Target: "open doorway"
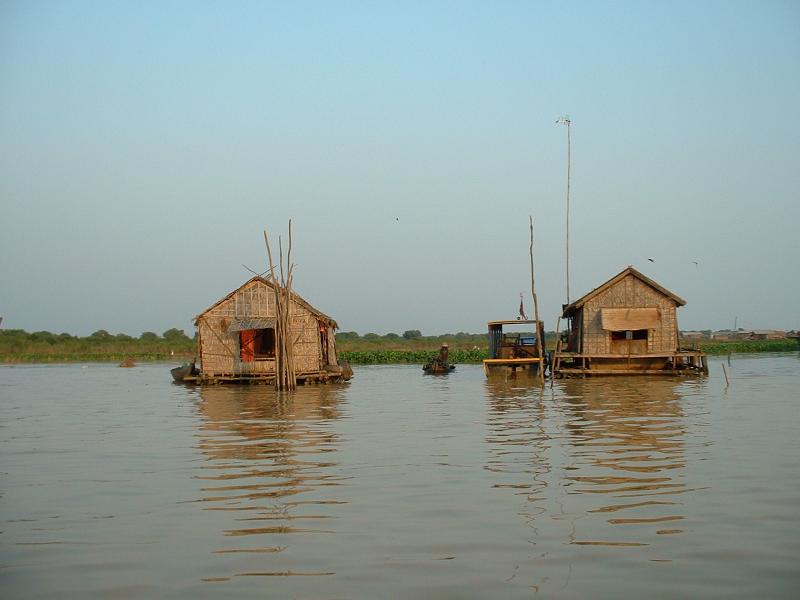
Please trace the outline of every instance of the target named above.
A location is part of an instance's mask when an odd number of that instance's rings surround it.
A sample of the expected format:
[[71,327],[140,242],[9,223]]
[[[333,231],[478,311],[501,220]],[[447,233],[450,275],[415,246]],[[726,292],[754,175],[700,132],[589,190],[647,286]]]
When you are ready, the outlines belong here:
[[274,328],[265,328],[263,329],[253,329],[243,330],[239,332],[240,349],[240,358],[242,362],[253,362],[259,360],[263,360],[274,359],[276,346],[275,339],[275,332]]

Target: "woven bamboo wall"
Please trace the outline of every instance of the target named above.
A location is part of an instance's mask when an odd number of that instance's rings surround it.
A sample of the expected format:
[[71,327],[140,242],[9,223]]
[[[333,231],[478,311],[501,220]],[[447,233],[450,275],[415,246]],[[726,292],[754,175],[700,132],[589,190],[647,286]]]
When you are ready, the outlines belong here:
[[[239,331],[228,331],[232,322],[239,318],[275,318],[275,303],[273,290],[260,280],[250,282],[200,316],[198,320],[198,329],[200,337],[200,352],[202,373],[209,375],[256,373],[275,373],[275,360],[240,361]],[[298,374],[320,371],[321,353],[318,321],[315,314],[297,302],[293,302],[291,308],[294,348],[295,369]]]
[[321,354],[319,330],[316,316],[297,304],[293,302],[291,315],[292,325],[292,334],[294,338],[294,362],[296,373],[300,374],[319,371],[321,367]]
[[601,308],[659,308],[660,320],[659,326],[649,331],[647,347],[648,353],[677,351],[677,325],[675,301],[649,286],[633,275],[629,275],[616,284],[587,301],[582,308],[583,314],[582,350],[584,354],[606,354],[611,352],[610,333],[602,328]]
[[235,303],[230,300],[226,300],[209,310],[198,319],[198,328],[200,349],[201,369],[204,374],[213,374],[234,373],[239,362],[239,348],[238,335],[228,333],[228,328],[235,316]]
[[335,330],[332,326],[327,328],[328,357],[328,361],[330,365],[338,365],[338,359],[336,351],[335,342]]

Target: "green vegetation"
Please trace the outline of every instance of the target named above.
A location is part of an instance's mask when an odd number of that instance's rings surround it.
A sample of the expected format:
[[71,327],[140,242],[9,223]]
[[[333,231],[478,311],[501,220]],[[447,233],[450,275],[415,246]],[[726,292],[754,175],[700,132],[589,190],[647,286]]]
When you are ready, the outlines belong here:
[[401,351],[405,352],[420,351],[437,351],[442,344],[448,344],[452,354],[452,350],[471,350],[479,348],[487,348],[488,342],[487,333],[475,334],[462,332],[435,336],[423,336],[417,329],[404,332],[401,336],[395,333],[388,333],[382,336],[374,333],[370,333],[360,336],[355,332],[336,333],[337,348],[340,352],[369,351]]
[[[437,355],[438,350],[362,350],[358,351],[340,351],[338,356],[352,364],[417,364],[422,365],[432,360]],[[456,349],[449,353],[449,361],[455,364],[480,363],[487,355],[485,349],[460,350]]]
[[796,338],[786,338],[788,339],[758,340],[716,341],[702,341],[692,345],[705,352],[710,355],[725,355],[731,353],[777,352],[782,351],[791,351],[800,350],[800,339]]
[[121,361],[127,359],[138,361],[184,360],[193,358],[196,351],[196,342],[181,330],[173,328],[167,331],[161,337],[152,332],[145,332],[138,339],[125,334],[114,335],[105,330],[99,330],[86,337],[73,336],[67,333],[56,334],[45,331],[28,333],[23,330],[0,330],[0,363],[83,362]]
[[[105,330],[99,330],[86,337],[40,331],[28,333],[23,330],[0,330],[0,363],[81,362],[116,362],[128,359],[136,361],[180,361],[189,360],[196,355],[196,341],[179,329],[172,328],[159,335],[153,332],[144,332],[137,338],[124,334],[113,334]],[[457,364],[477,363],[486,357],[488,342],[486,333],[475,334],[462,332],[435,336],[423,336],[419,330],[408,330],[401,335],[390,333],[383,335],[368,333],[362,336],[353,331],[336,333],[337,348],[341,358],[353,364],[423,364],[434,358],[441,344],[448,343],[450,350],[450,361]],[[776,340],[700,341],[684,341],[681,347],[701,349],[711,355],[725,355],[729,353],[744,353],[800,350],[800,340],[791,338]],[[555,333],[549,331],[546,335],[546,347],[553,350]]]
[[487,356],[487,334],[473,334],[461,332],[436,336],[423,336],[419,330],[407,330],[401,336],[393,332],[382,336],[370,332],[361,337],[355,332],[336,333],[337,347],[340,358],[354,364],[425,364],[436,356],[441,345],[447,343],[450,349],[449,357],[451,363],[477,363]]

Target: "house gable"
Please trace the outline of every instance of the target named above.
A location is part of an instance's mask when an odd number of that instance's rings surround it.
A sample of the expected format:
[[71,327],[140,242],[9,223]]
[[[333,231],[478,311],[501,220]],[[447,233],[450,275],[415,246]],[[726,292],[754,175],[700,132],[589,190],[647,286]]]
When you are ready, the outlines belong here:
[[[580,339],[580,349],[587,354],[606,354],[612,351],[612,338],[611,331],[629,329],[647,330],[647,352],[662,352],[675,350],[678,346],[676,308],[686,302],[630,267],[613,278],[565,308],[563,316],[575,318],[573,324],[575,340]],[[624,326],[623,321],[631,323],[630,327]]]
[[[630,298],[634,279],[635,280],[663,296],[670,298],[676,306],[682,306],[687,303],[678,296],[644,275],[631,266],[629,266],[618,274],[570,304],[563,307],[562,317],[568,317],[589,302],[599,296],[606,298],[605,293],[612,289],[611,302],[622,295]],[[627,306],[640,306],[637,304],[627,304]],[[618,284],[623,284],[621,291]],[[621,303],[617,306],[626,306]]]

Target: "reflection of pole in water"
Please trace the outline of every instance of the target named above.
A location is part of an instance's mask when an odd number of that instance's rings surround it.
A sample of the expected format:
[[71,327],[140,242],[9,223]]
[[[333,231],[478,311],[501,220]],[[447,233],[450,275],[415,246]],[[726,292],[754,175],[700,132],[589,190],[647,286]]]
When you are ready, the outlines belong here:
[[485,383],[490,410],[487,419],[488,434],[486,440],[490,455],[486,466],[487,470],[498,474],[498,481],[492,487],[518,490],[514,493],[526,496],[526,500],[536,508],[529,507],[523,512],[529,525],[535,530],[535,519],[547,510],[538,503],[544,500],[544,492],[548,485],[545,477],[552,470],[547,458],[550,441],[545,429],[545,413],[541,388],[514,387],[507,382],[490,380]]

